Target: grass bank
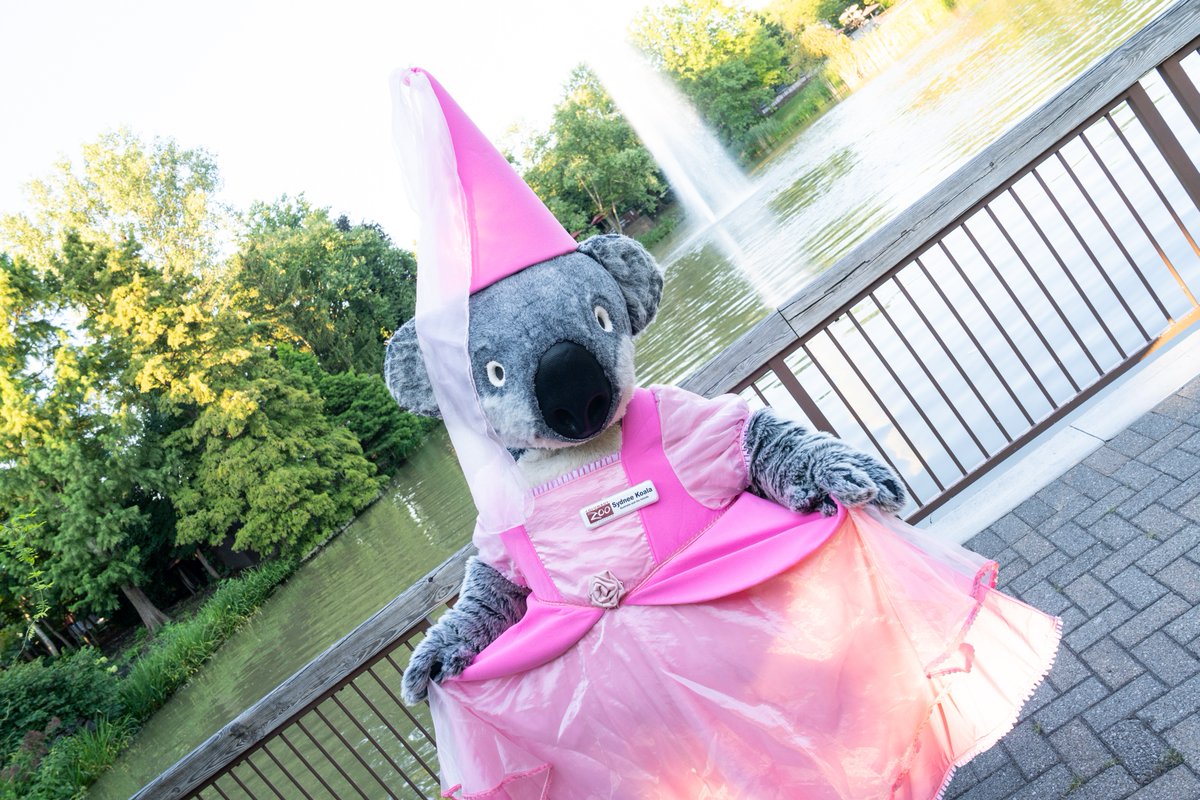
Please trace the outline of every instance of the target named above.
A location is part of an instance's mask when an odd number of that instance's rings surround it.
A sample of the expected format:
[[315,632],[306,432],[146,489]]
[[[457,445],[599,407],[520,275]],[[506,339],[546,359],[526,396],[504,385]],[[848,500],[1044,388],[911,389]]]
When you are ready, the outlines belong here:
[[222,582],[191,618],[165,624],[153,639],[135,646],[111,661],[92,649],[85,649],[54,659],[20,663],[0,671],[0,758],[6,766],[0,772],[0,800],[62,800],[83,797],[85,789],[110,767],[143,723],[181,687],[294,569],[290,561],[271,562]]
[[821,70],[794,96],[787,101],[773,114],[749,129],[742,138],[739,158],[743,164],[754,167],[766,160],[783,145],[839,101],[825,72]]

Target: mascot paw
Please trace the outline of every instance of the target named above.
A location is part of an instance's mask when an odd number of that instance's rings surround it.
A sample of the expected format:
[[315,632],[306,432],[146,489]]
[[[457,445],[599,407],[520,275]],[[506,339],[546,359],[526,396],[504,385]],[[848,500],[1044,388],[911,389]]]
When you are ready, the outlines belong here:
[[477,652],[464,642],[456,640],[445,627],[435,626],[415,649],[402,677],[401,694],[405,704],[414,705],[427,699],[429,681],[438,682],[462,673],[474,658]]
[[905,505],[907,497],[902,485],[890,469],[866,454],[856,451],[848,451],[836,460],[824,466],[817,478],[817,483],[827,496],[821,499],[825,502],[812,506],[826,513],[832,513],[828,500],[830,496],[846,507],[859,507],[872,504],[889,513],[896,513]]

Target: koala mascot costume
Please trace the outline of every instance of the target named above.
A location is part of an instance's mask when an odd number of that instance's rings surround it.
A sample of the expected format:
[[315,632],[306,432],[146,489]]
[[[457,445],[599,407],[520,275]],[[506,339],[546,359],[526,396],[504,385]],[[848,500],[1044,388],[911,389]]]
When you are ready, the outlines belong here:
[[411,658],[401,687],[408,702],[430,700],[445,796],[494,799],[675,798],[920,799],[938,797],[956,766],[994,744],[1014,723],[1022,704],[1049,669],[1059,640],[1059,621],[994,590],[995,564],[932,541],[891,516],[906,502],[899,480],[870,456],[732,396],[706,399],[669,386],[641,388],[634,381],[633,339],[655,318],[663,283],[660,268],[640,244],[618,235],[575,242],[434,79],[414,68],[394,76],[395,132],[411,199],[422,218],[416,317],[390,339],[385,368],[389,388],[403,408],[444,419],[480,513],[459,601],[428,633]]

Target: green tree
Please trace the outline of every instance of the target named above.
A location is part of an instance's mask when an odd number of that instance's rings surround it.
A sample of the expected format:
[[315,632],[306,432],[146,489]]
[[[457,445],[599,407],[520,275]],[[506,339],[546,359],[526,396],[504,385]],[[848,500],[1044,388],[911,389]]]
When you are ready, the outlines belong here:
[[212,196],[220,186],[216,164],[204,150],[183,148],[168,138],[145,143],[125,128],[102,135],[97,141],[82,146],[82,162],[77,166],[67,159],[58,162],[48,177],[32,181],[27,187],[32,209],[31,214],[7,216],[0,224],[12,254],[19,254],[37,270],[46,271],[63,247],[68,232],[74,232],[83,242],[116,247],[131,240],[141,243],[144,257],[169,280],[178,275],[200,275],[214,264],[223,217]]
[[808,74],[816,71],[826,59],[850,51],[850,40],[834,27],[840,14],[849,6],[856,4],[858,0],[775,0],[763,9],[763,13],[784,31],[790,66],[796,74]]
[[31,521],[32,514],[0,521],[0,620],[22,628],[21,643],[22,650],[31,637],[36,636],[51,655],[59,655],[59,649],[41,625],[50,612],[49,592],[54,584],[48,579],[43,563],[43,557],[31,543],[32,534],[36,533],[37,523]]
[[269,326],[273,341],[298,344],[314,353],[326,371],[341,372],[351,369],[373,374],[381,372],[385,342],[392,332],[413,315],[415,299],[415,261],[411,253],[394,246],[378,226],[369,224],[351,225],[345,216],[333,221],[327,208],[314,208],[301,197],[292,200],[285,196],[271,204],[255,203],[246,217],[246,226],[229,269],[230,292],[238,305]]
[[175,495],[178,513],[177,541],[219,543],[232,534],[234,547],[266,553],[276,548],[287,554],[300,553],[329,534],[372,500],[380,486],[356,439],[346,428],[332,426],[322,413],[321,400],[308,379],[289,371],[275,360],[262,355],[249,364],[249,380],[217,401],[204,407],[191,427],[176,434],[176,440],[191,456],[188,477]]
[[134,245],[117,251],[84,243],[69,233],[62,252],[44,274],[7,258],[0,261],[7,325],[0,339],[0,370],[6,386],[0,396],[5,424],[0,436],[5,465],[0,471],[0,515],[10,520],[28,515],[39,525],[28,534],[29,545],[42,556],[45,573],[66,610],[105,613],[116,607],[118,592],[126,597],[152,632],[167,618],[142,591],[147,518],[138,504],[138,497],[161,489],[168,462],[146,425],[145,405],[130,384],[130,354],[106,323],[112,301],[111,284],[100,278],[145,273]]
[[591,70],[581,64],[573,70],[564,88],[564,99],[556,106],[550,130],[532,140],[524,156],[528,165],[524,177],[569,230],[586,229],[593,217],[604,217],[614,231],[621,232],[620,216],[627,210],[651,211],[666,185],[656,164]]
[[408,456],[418,448],[429,431],[436,425],[436,421],[409,414],[397,405],[379,374],[365,374],[352,371],[332,375],[323,369],[312,354],[298,350],[288,345],[281,345],[276,349],[280,362],[288,369],[311,380],[323,400],[324,414],[331,424],[349,429],[359,442],[365,457],[374,464],[380,475],[391,476]]
[[647,8],[638,15],[631,27],[631,38],[657,68],[671,76],[725,143],[734,146],[740,145],[742,136],[759,118],[759,110],[773,98],[776,88],[790,82],[783,30],[757,12],[719,0],[682,0],[674,5]]

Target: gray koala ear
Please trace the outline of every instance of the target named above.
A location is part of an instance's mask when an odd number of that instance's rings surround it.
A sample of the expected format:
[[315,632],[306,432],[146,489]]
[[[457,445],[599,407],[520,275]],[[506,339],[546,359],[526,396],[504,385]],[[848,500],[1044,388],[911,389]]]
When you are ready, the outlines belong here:
[[599,262],[616,280],[625,298],[633,334],[636,335],[652,322],[658,309],[663,289],[663,272],[653,257],[637,240],[617,234],[605,234],[592,237],[580,244],[578,250]]
[[441,417],[426,368],[421,357],[416,335],[414,320],[410,320],[393,334],[387,345],[384,367],[384,378],[390,392],[400,406],[417,415],[435,417]]

